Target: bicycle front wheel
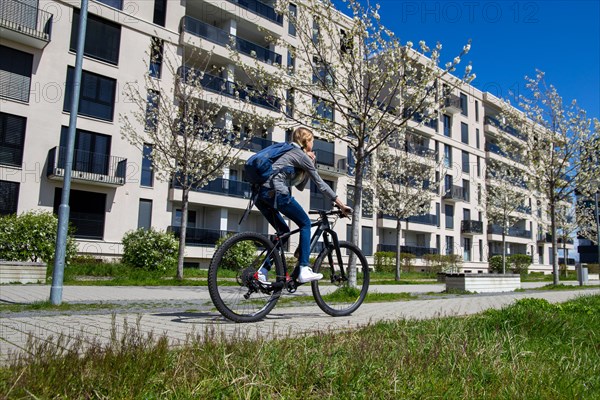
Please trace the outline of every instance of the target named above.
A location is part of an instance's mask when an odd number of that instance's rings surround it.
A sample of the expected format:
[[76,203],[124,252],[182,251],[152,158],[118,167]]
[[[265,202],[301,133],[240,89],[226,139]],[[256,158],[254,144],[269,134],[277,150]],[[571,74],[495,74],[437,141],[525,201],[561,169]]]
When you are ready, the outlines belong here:
[[313,295],[318,306],[326,313],[333,316],[343,316],[351,314],[362,304],[368,291],[369,283],[369,269],[367,260],[359,248],[350,242],[339,241],[340,257],[333,246],[323,250],[315,262],[314,271],[324,275],[323,280],[311,282]]
[[[208,283],[209,293],[214,305],[223,316],[235,322],[255,322],[265,317],[275,305],[281,293],[282,284],[274,285],[284,280],[283,266],[280,257],[271,241],[263,235],[251,232],[237,234],[227,239],[216,251],[210,263],[208,274]],[[267,276],[268,282],[260,282],[256,274],[259,269],[266,264],[270,270]]]

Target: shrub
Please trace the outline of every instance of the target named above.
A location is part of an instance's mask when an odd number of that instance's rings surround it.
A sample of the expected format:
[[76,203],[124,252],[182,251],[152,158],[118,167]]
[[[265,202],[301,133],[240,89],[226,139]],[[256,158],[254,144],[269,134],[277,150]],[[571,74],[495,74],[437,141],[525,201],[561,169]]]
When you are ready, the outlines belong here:
[[122,241],[124,248],[123,262],[128,265],[150,271],[165,270],[176,266],[178,257],[178,242],[172,233],[155,231],[155,230],[138,229],[134,231],[130,231],[125,234]]
[[[256,254],[256,246],[250,241],[246,240],[246,241],[239,242],[230,248],[224,256],[221,264],[225,269],[238,270],[252,265]],[[233,235],[228,235],[217,240],[216,245],[217,250],[222,244],[226,240]]]
[[[52,264],[54,260],[58,223],[58,218],[50,212],[36,211],[29,211],[18,216],[12,215],[0,217],[0,259],[11,261],[20,261],[43,262],[48,264]],[[77,248],[74,239],[69,235],[67,239],[65,258],[66,263],[76,254]]]
[[[491,272],[502,273],[502,256],[500,255],[493,255],[488,261],[489,269]],[[507,263],[506,268],[508,268],[508,260],[507,258]]]
[[427,254],[423,256],[423,257],[428,267],[430,272],[434,273],[445,272],[453,272],[458,270],[458,265],[462,263],[462,257],[458,255],[453,254],[447,255],[431,254]]
[[374,254],[375,267],[375,271],[380,272],[384,272],[388,273],[395,272],[395,260],[396,252],[389,252],[381,251]]
[[[524,254],[515,254],[511,255],[506,255],[506,272],[510,272],[518,274],[526,274],[528,271],[528,269],[532,262],[531,256]],[[494,272],[502,273],[502,255],[495,255],[489,259],[489,269]]]
[[416,258],[415,254],[409,253],[400,253],[401,264],[402,266],[402,270],[406,272],[412,272],[413,262]]

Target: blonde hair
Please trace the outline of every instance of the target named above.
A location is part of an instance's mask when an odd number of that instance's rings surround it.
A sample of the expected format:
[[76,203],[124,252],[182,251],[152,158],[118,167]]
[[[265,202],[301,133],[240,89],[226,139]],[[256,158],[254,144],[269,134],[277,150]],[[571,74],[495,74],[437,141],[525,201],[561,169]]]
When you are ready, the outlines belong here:
[[292,138],[293,142],[297,143],[299,145],[304,149],[309,141],[314,137],[314,136],[313,132],[309,129],[304,127],[299,127],[294,130]]

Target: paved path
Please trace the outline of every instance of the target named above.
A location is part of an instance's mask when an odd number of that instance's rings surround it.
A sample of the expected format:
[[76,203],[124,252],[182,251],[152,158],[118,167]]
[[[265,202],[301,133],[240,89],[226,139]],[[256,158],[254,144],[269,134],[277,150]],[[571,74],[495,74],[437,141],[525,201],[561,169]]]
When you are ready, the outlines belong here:
[[[320,331],[333,331],[357,327],[383,320],[418,319],[474,314],[490,308],[499,308],[525,297],[543,298],[553,302],[563,302],[583,294],[600,294],[600,288],[566,291],[538,291],[440,297],[420,300],[369,304],[363,304],[352,316],[333,318],[325,314],[314,304],[290,307],[277,306],[265,320],[251,324],[236,324],[223,319],[211,306],[206,287],[148,287],[64,286],[63,301],[70,303],[110,303],[123,304],[122,308],[115,310],[101,309],[60,313],[35,312],[11,313],[0,314],[0,363],[6,363],[10,354],[25,351],[27,340],[31,336],[39,340],[56,340],[57,336],[81,337],[85,343],[99,342],[108,343],[113,333],[119,338],[128,328],[137,327],[143,334],[166,335],[172,345],[182,344],[192,336],[201,336],[215,332],[233,335],[237,334],[270,338],[283,336],[308,334]],[[0,285],[0,303],[28,303],[48,299],[50,287],[45,285]],[[443,284],[422,285],[379,285],[371,287],[370,291],[387,292],[410,292],[417,293],[440,292],[445,289]],[[539,284],[522,284],[526,288]]]

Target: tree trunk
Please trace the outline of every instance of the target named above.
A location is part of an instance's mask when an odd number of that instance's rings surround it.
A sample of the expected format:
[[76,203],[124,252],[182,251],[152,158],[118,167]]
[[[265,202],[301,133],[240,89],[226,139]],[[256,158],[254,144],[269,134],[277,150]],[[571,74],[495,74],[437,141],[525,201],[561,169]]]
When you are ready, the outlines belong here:
[[397,249],[396,254],[395,267],[395,279],[396,281],[400,281],[401,271],[401,219],[397,217],[397,226],[396,245]]
[[556,214],[555,205],[553,200],[551,200],[550,205],[551,228],[552,240],[553,276],[553,284],[558,286],[559,282],[559,275],[557,249],[556,221]]
[[189,201],[189,194],[190,188],[185,184],[182,191],[182,204],[181,223],[179,243],[178,261],[177,270],[177,280],[183,280],[183,269],[185,250],[186,237],[187,225],[188,205]]
[[502,258],[502,274],[505,274],[506,272],[506,229],[507,228],[503,227],[502,234],[502,253],[503,251]]
[[568,261],[566,245],[566,237],[563,237],[563,259],[565,267],[565,279],[567,276],[567,271],[568,265],[567,261]]
[[[359,231],[362,212],[362,189],[364,158],[363,160],[362,150],[361,148],[356,156],[354,188],[354,194],[353,198],[354,204],[352,215],[351,234],[350,241],[358,247],[360,248],[359,241]],[[349,261],[348,276],[350,287],[356,287],[357,278],[356,273],[356,260],[350,259]]]

